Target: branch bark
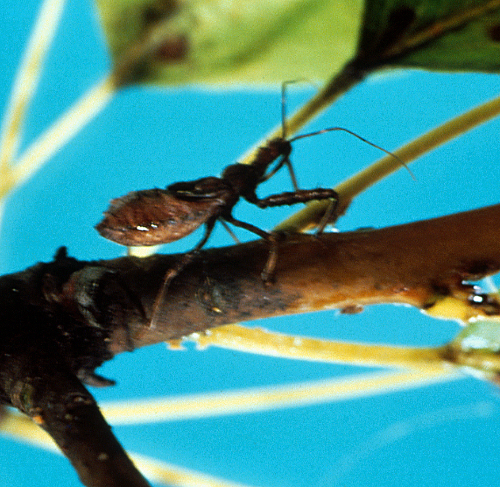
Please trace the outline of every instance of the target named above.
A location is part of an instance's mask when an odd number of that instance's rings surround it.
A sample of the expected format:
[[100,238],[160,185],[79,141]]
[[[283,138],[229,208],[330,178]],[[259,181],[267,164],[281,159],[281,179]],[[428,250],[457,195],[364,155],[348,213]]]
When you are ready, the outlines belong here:
[[166,274],[184,255],[157,255],[142,259],[129,257],[105,261],[83,262],[70,257],[61,248],[52,262],[38,264],[24,271],[0,277],[0,402],[17,407],[47,430],[73,464],[85,485],[142,487],[148,485],[132,464],[102,417],[94,400],[82,383],[105,386],[113,383],[93,373],[95,368],[118,353],[162,341],[175,339],[216,326],[274,316],[335,308],[351,311],[372,303],[404,303],[430,310],[442,299],[451,297],[462,302],[469,312],[478,316],[500,315],[500,304],[496,298],[480,294],[464,281],[483,277],[500,270],[500,205],[448,216],[379,230],[324,234],[319,236],[295,234],[285,236],[281,239],[274,284],[263,285],[261,272],[268,258],[269,246],[265,240],[203,251],[173,280],[155,317],[155,326],[150,325],[155,301]]
[[[85,332],[75,321],[60,313],[55,314],[29,294],[41,284],[36,278],[41,276],[36,272],[27,271],[27,275],[35,279],[22,283],[17,276],[5,276],[0,279],[0,324],[0,401],[18,408],[30,417],[50,434],[61,450],[72,463],[83,484],[90,487],[148,487],[148,483],[136,469],[115,437],[100,411],[96,402],[77,376],[84,373],[91,377],[90,368],[107,356],[111,357],[99,343],[99,334]],[[87,346],[79,347],[73,340],[86,340],[92,343],[93,360],[85,351]],[[67,325],[73,326],[74,336],[68,340],[64,335],[68,333]]]

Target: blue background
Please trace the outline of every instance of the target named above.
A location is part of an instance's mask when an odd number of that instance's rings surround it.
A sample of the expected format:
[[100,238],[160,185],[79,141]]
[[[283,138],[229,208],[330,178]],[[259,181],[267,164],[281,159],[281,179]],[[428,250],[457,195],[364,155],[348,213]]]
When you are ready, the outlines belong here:
[[[360,400],[220,418],[114,428],[127,449],[238,482],[258,486],[404,486],[419,485],[492,486],[498,484],[500,405],[497,388],[474,379],[463,380]],[[219,173],[278,123],[280,114],[279,90],[232,90],[131,88],[125,90],[7,202],[0,239],[0,272],[12,272],[51,258],[59,245],[68,245],[70,254],[80,259],[112,258],[123,254],[123,248],[101,238],[93,228],[111,198],[136,190]],[[498,203],[499,195],[498,137],[500,122],[495,120],[411,165],[417,182],[402,170],[360,196],[339,224],[341,230],[397,224]],[[500,83],[495,75],[400,72],[372,79],[357,87],[307,127],[309,131],[335,125],[343,126],[390,150],[444,121],[499,93]],[[215,349],[199,352],[189,344],[185,352],[171,352],[162,344],[117,357],[101,369],[101,373],[118,381],[117,387],[92,391],[99,401],[145,397],[156,397],[334,377],[367,371],[350,367],[289,361]],[[108,71],[109,60],[90,2],[69,0],[29,115],[22,149],[35,139],[50,123]],[[439,345],[452,338],[459,328],[456,323],[432,320],[409,307],[375,306],[354,317],[330,312],[270,320],[258,325],[283,332],[351,340],[414,345]],[[345,134],[335,133],[296,142],[292,158],[301,188],[332,186],[381,156],[378,151]],[[0,484],[37,487],[80,485],[67,460],[0,437]],[[0,24],[1,37],[0,105],[5,108],[14,75],[38,8],[37,2],[21,3],[4,1]],[[289,208],[264,211],[243,203],[237,208],[236,217],[269,229],[291,212]],[[291,89],[288,98],[289,113],[314,93],[309,86]],[[290,187],[285,173],[269,182],[261,194],[279,192]],[[200,238],[198,234],[165,248],[164,252],[188,250]],[[209,245],[231,244],[230,237],[218,228]]]

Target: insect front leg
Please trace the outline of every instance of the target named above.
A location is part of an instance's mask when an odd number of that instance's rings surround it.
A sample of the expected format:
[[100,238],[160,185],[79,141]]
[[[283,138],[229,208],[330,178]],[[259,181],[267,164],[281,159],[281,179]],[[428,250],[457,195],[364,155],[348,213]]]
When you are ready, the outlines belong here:
[[289,172],[293,187],[295,191],[299,191],[298,185],[294,170],[289,157],[287,156],[283,156],[278,163],[273,169],[268,172],[260,179],[259,184],[268,180],[273,176],[285,165],[287,166]]
[[246,198],[252,203],[263,209],[271,207],[283,206],[288,205],[288,206],[300,203],[305,203],[316,200],[325,200],[327,199],[338,200],[338,194],[335,190],[326,188],[315,188],[317,189],[305,190],[299,190],[292,192],[285,192],[268,196],[269,197],[252,199]]
[[335,190],[327,188],[318,188],[309,190],[297,190],[293,192],[285,192],[269,196],[261,199],[255,196],[246,199],[252,203],[263,209],[271,207],[290,205],[318,200],[330,200],[330,203],[317,227],[317,234],[322,233],[326,226],[333,221],[339,198],[338,194]]

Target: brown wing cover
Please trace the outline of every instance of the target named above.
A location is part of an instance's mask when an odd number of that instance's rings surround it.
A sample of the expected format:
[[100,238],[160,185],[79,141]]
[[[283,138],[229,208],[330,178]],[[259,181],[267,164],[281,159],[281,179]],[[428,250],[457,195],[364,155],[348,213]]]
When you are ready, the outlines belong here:
[[191,233],[217,213],[216,207],[221,205],[218,199],[203,199],[187,201],[180,199],[167,190],[157,189],[134,191],[122,197],[112,200],[108,209],[104,214],[104,218],[96,227],[99,233],[104,237],[122,245],[131,246],[147,246],[167,243],[178,240]]

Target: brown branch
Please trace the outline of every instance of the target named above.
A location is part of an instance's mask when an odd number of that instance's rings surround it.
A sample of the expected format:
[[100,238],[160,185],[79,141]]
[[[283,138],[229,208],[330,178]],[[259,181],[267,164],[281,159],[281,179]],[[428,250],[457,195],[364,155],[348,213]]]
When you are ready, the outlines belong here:
[[129,257],[106,261],[82,262],[67,256],[63,248],[51,263],[37,265],[20,273],[0,277],[0,403],[13,405],[29,415],[49,432],[74,465],[86,486],[143,486],[147,484],[130,462],[102,417],[94,400],[80,381],[93,385],[110,385],[110,381],[94,374],[94,369],[117,353],[154,343],[179,338],[194,332],[233,322],[331,308],[349,310],[373,303],[405,303],[429,310],[444,297],[454,297],[479,315],[499,315],[500,305],[494,298],[482,298],[463,280],[476,279],[500,270],[500,205],[431,220],[377,230],[315,236],[295,234],[283,237],[279,244],[279,253],[274,284],[264,285],[260,276],[269,254],[268,242],[262,241],[203,251],[173,280],[157,313],[155,327],[150,324],[155,302],[167,271],[177,264],[183,255],[157,255],[143,259]]
[[[176,338],[211,327],[241,321],[334,308],[347,310],[374,303],[404,303],[428,310],[442,296],[453,296],[469,302],[475,290],[463,284],[463,280],[480,278],[500,269],[500,205],[431,220],[371,231],[325,234],[318,237],[309,235],[291,235],[281,243],[274,285],[263,286],[260,273],[266,262],[269,246],[262,241],[202,252],[196,263],[187,268],[173,283],[159,313],[159,325],[154,329],[137,322],[132,329],[134,347]],[[151,315],[152,299],[156,296],[162,276],[173,264],[175,256],[154,256],[144,260],[135,260],[134,270],[127,273],[126,280],[132,294],[140,294],[146,317]],[[478,314],[496,314],[499,310],[498,303],[477,301]],[[117,270],[124,264],[121,259],[107,264]]]
[[[62,336],[65,332],[60,328],[65,317],[61,315],[53,315],[41,306],[29,304],[29,296],[24,293],[30,291],[29,286],[23,288],[19,279],[5,275],[1,280],[0,307],[1,324],[0,333],[1,352],[0,357],[0,397],[3,403],[10,404],[26,414],[49,433],[73,465],[84,485],[91,487],[145,487],[149,485],[134,466],[117,440],[100,412],[96,402],[77,377],[68,362],[74,354]],[[89,339],[92,334],[80,333],[75,329],[75,339]],[[99,350],[98,340],[93,340],[94,351]],[[35,287],[41,283],[31,282]],[[38,274],[27,272],[33,277]],[[88,356],[82,360],[87,362]]]

